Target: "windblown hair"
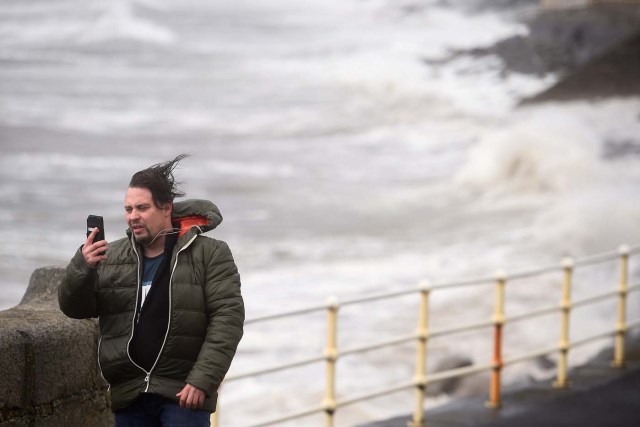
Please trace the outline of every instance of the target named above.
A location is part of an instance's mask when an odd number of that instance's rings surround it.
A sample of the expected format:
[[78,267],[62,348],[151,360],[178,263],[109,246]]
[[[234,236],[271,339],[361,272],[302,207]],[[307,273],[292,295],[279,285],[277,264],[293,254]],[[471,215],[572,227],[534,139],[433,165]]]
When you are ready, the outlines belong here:
[[158,208],[167,203],[172,203],[175,198],[184,196],[186,194],[177,188],[180,183],[174,180],[173,171],[179,162],[186,157],[188,157],[188,154],[181,154],[172,160],[156,164],[138,172],[133,175],[128,187],[139,188],[146,188],[151,192],[154,203]]

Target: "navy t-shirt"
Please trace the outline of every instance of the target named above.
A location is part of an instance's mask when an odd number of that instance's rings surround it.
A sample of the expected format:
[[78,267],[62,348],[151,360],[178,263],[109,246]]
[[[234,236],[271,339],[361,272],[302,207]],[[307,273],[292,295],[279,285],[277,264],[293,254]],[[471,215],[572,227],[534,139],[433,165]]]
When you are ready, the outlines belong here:
[[168,263],[164,254],[151,258],[143,258],[143,275],[141,283],[139,302],[133,336],[129,346],[131,357],[134,362],[149,372],[152,368],[162,347],[168,325],[169,317],[168,313],[170,297]]
[[151,289],[152,283],[158,269],[161,264],[164,257],[164,253],[152,258],[144,257],[144,269],[142,281],[141,298],[140,307],[143,307],[144,302],[148,294]]

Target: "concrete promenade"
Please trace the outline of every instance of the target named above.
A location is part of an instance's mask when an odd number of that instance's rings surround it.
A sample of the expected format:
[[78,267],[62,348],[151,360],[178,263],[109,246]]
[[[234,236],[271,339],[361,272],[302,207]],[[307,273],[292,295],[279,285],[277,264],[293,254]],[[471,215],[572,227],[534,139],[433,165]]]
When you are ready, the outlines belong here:
[[[640,353],[635,349],[625,369],[617,369],[610,366],[609,350],[588,364],[574,369],[569,376],[570,388],[562,390],[554,389],[551,385],[552,379],[518,387],[507,388],[503,394],[501,409],[494,410],[484,407],[485,397],[459,399],[437,408],[425,412],[425,426],[432,427],[619,427],[640,426]],[[411,416],[404,416],[365,425],[367,427],[406,427]]]
[[576,391],[565,396],[557,396],[549,401],[531,407],[518,414],[479,425],[487,427],[493,426],[497,427],[516,426],[523,427],[554,426],[611,427],[623,427],[640,426],[640,367],[636,367],[618,377],[586,389]]

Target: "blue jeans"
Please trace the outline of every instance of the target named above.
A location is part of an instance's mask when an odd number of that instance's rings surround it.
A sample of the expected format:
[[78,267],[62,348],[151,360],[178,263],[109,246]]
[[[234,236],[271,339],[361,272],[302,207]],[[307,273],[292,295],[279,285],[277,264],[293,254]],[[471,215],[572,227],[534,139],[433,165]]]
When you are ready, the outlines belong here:
[[115,412],[115,427],[153,427],[210,427],[210,412],[202,410],[193,410],[186,408],[182,408],[176,403],[161,396],[153,394],[141,394],[130,406],[122,410]]

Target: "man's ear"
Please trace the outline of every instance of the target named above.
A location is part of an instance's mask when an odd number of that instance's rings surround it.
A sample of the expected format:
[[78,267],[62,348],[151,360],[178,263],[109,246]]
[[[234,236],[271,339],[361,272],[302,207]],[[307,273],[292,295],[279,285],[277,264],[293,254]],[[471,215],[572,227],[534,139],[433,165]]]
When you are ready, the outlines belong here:
[[163,211],[165,211],[165,215],[170,217],[172,215],[173,205],[171,202],[167,202],[162,208]]

